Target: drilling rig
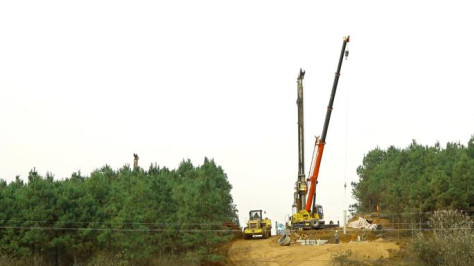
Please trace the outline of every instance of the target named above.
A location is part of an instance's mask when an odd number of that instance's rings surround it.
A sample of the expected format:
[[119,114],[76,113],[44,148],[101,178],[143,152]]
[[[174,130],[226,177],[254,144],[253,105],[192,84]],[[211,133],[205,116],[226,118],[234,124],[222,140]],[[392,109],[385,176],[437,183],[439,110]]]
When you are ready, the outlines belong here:
[[[301,68],[297,81],[297,95],[298,117],[298,177],[295,185],[294,202],[292,207],[291,226],[294,229],[302,228],[303,229],[320,229],[325,227],[323,206],[316,204],[316,186],[323,153],[330,119],[341,68],[344,55],[347,57],[349,52],[345,48],[350,39],[347,35],[344,39],[334,80],[329,103],[327,109],[325,121],[321,137],[316,137],[316,139],[309,178],[305,180],[304,167],[304,128],[303,95],[303,81],[305,73]],[[310,186],[309,191],[307,185],[309,181]]]

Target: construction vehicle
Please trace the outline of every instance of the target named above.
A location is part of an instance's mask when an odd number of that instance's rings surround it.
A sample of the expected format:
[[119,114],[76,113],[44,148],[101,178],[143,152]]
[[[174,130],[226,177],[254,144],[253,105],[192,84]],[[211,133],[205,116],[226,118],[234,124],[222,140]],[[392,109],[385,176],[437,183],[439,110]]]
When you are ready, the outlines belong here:
[[262,216],[263,215],[262,210],[251,210],[249,213],[249,221],[247,222],[247,226],[246,226],[243,231],[245,240],[246,239],[250,239],[254,237],[252,236],[260,236],[265,239],[270,237],[271,235],[271,231],[272,225],[271,220],[267,218]]
[[[316,203],[316,186],[323,153],[330,119],[341,68],[344,55],[347,57],[348,53],[346,46],[350,39],[347,35],[344,39],[331,94],[321,137],[316,137],[316,139],[309,178],[305,180],[304,165],[304,132],[303,109],[303,81],[305,73],[301,68],[297,81],[298,127],[298,176],[295,188],[293,209],[291,219],[291,229],[318,229],[325,228],[324,214],[323,207]],[[309,191],[307,185],[308,181],[310,185]]]

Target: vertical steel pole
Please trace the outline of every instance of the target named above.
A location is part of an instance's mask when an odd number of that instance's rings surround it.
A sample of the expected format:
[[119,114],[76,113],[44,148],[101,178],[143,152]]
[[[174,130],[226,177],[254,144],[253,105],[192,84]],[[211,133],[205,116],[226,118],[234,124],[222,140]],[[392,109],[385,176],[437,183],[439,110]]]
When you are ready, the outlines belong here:
[[297,188],[298,198],[296,203],[297,205],[297,212],[304,208],[306,200],[306,183],[304,161],[304,122],[303,89],[303,81],[305,73],[301,68],[297,81],[297,95],[298,117],[298,177]]

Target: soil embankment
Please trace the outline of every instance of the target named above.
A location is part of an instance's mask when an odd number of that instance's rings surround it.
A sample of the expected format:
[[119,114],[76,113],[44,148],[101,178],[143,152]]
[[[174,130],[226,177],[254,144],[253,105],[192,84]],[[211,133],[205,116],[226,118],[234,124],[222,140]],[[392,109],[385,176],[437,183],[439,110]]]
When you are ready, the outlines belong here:
[[355,242],[335,244],[330,243],[323,245],[308,245],[302,246],[292,241],[291,246],[279,246],[278,243],[279,236],[275,236],[268,239],[236,240],[231,246],[227,256],[231,265],[274,265],[282,266],[289,265],[293,266],[316,265],[330,265],[332,256],[339,254],[343,254],[351,249],[351,258],[363,260],[375,260],[381,258],[387,258],[391,251],[397,251],[401,248],[396,244],[392,242],[380,241],[373,241]]

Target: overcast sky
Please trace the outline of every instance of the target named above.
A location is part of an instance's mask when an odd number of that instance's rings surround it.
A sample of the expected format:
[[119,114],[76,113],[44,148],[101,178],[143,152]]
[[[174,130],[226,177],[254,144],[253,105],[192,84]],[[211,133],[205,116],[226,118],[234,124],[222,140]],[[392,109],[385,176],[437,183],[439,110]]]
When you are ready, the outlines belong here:
[[449,141],[465,144],[474,133],[473,74],[474,18],[470,1],[132,1],[0,1],[0,178],[10,182],[18,175],[25,180],[30,169],[36,167],[40,174],[53,173],[58,180],[79,170],[85,175],[107,164],[116,169],[133,162],[133,153],[140,155],[140,165],[146,169],[152,162],[173,169],[185,158],[199,166],[207,156],[223,167],[233,188],[232,193],[242,223],[246,222],[249,209],[264,209],[272,220],[282,221],[290,213],[298,170],[296,80],[300,67],[305,70],[305,146],[307,173],[310,164],[314,138],[321,133],[344,35],[351,35],[349,59],[343,63],[317,188],[317,201],[325,207],[327,219],[342,220],[342,211],[351,202],[350,189],[345,193],[344,183],[358,180],[356,170],[366,153],[376,147],[387,148],[390,144],[404,149],[413,139],[424,145],[434,145],[438,140],[443,147]]

